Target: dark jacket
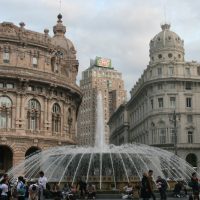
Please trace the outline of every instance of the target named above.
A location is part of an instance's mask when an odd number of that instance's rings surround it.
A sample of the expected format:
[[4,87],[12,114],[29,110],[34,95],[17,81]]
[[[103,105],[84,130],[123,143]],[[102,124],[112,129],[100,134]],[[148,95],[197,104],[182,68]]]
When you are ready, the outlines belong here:
[[190,187],[192,187],[193,193],[199,192],[199,185],[197,177],[196,179],[192,178],[191,177],[191,182],[189,184]]
[[143,176],[141,183],[141,197],[144,198],[150,198],[151,194],[151,189],[150,184],[148,178],[149,177]]

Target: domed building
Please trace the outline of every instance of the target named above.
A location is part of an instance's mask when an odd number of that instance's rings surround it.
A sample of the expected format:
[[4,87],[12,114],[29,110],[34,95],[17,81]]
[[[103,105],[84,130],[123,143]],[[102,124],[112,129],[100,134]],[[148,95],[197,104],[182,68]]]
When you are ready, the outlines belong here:
[[76,144],[76,126],[78,109],[82,98],[82,94],[76,83],[76,78],[79,64],[76,58],[76,51],[71,41],[65,37],[66,28],[62,23],[62,15],[59,13],[57,23],[53,28],[54,36],[50,38],[48,29],[44,29],[44,34],[25,29],[25,24],[22,22],[19,27],[9,22],[4,22],[0,24],[0,173],[3,173],[16,164],[25,159],[25,157],[36,151],[40,151],[54,146]]
[[[200,63],[192,61],[187,63],[184,58],[184,41],[177,34],[170,30],[170,25],[168,24],[161,25],[162,31],[155,36],[150,42],[150,60],[149,64],[139,79],[130,92],[131,94],[131,98],[127,104],[124,112],[127,112],[129,128],[127,137],[129,142],[135,142],[142,143],[163,148],[173,152],[189,162],[194,167],[200,169],[200,117],[200,105],[198,101],[200,98]],[[115,126],[114,120],[111,125],[112,135],[116,135],[117,131],[119,127]],[[119,137],[124,137],[122,133],[119,135],[111,143],[118,144],[118,141],[124,141]],[[113,120],[119,118],[119,116],[113,116]],[[122,126],[123,122],[121,123],[116,123]]]

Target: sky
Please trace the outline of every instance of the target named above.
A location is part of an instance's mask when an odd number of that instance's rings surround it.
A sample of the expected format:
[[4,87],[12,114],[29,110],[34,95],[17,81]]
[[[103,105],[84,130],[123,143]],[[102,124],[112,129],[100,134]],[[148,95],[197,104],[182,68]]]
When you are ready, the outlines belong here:
[[50,29],[50,35],[53,36],[52,28],[56,23],[58,14],[61,13],[63,16],[63,23],[67,28],[66,37],[72,41],[77,51],[77,58],[79,61],[79,71],[77,79],[78,85],[81,78],[81,72],[89,67],[90,63],[90,59],[94,59],[97,56],[108,58],[112,60],[113,67],[121,73],[124,81],[126,90],[128,94],[143,72],[146,68],[149,62],[149,42],[155,35],[161,31],[160,25],[166,22],[171,24],[171,30],[175,32],[184,40],[185,54],[185,60],[190,61],[194,60],[200,62],[200,0],[1,0],[0,13],[0,22],[7,21],[19,25],[20,21],[26,24],[25,28],[43,33],[44,28]]

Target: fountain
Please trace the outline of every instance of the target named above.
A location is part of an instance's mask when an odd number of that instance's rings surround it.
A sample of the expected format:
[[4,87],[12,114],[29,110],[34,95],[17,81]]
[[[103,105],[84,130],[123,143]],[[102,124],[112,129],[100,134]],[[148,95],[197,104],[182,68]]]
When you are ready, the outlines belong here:
[[104,139],[104,124],[101,94],[99,94],[97,105],[98,117],[97,122],[96,141],[94,147],[74,146],[68,146],[56,147],[37,153],[26,158],[24,162],[13,168],[8,173],[12,181],[19,175],[23,175],[30,180],[38,177],[39,170],[43,170],[49,182],[70,182],[73,184],[76,182],[78,177],[84,177],[86,182],[92,182],[96,184],[98,189],[106,190],[114,188],[118,188],[124,183],[138,181],[142,176],[143,172],[147,171],[151,168],[154,172],[154,177],[160,176],[166,178],[170,178],[174,180],[184,179],[187,182],[190,178],[191,174],[194,170],[186,161],[165,150],[141,144],[127,144],[119,146],[110,145],[106,145]]

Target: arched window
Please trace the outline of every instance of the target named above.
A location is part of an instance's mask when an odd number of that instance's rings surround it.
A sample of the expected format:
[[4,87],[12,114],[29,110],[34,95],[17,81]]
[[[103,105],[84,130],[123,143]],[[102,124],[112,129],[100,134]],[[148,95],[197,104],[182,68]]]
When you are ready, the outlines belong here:
[[5,96],[1,96],[0,99],[0,128],[11,128],[11,124],[12,112],[12,103],[10,99],[11,98],[9,98]]
[[56,102],[53,106],[52,111],[52,132],[55,133],[61,132],[61,111],[60,107]]
[[195,154],[191,153],[189,153],[186,157],[186,161],[191,165],[194,167],[197,167],[197,156]]
[[40,123],[41,108],[40,103],[35,99],[31,99],[30,101],[29,99],[28,106],[27,118],[28,120],[28,129],[31,130],[38,130],[40,129],[40,125],[39,121]]

